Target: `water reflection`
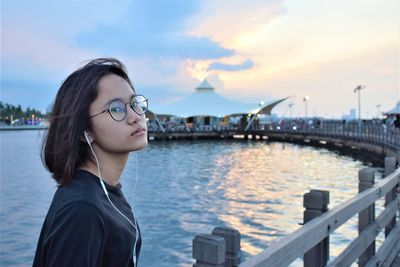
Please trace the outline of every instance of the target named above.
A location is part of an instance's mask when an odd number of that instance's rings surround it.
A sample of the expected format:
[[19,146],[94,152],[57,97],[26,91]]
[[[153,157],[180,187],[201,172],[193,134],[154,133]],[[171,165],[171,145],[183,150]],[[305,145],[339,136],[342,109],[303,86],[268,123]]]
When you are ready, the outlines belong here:
[[[270,242],[288,234],[300,227],[298,223],[302,222],[302,195],[312,189],[330,190],[331,208],[357,194],[358,170],[362,167],[360,162],[344,158],[325,150],[319,150],[291,145],[271,144],[262,143],[248,146],[229,153],[222,153],[215,163],[216,167],[225,174],[222,180],[217,186],[224,191],[224,198],[230,201],[219,213],[219,219],[241,231],[242,236],[242,248],[246,256],[257,254],[267,247]],[[352,218],[349,222],[337,230],[331,237],[331,257],[337,256],[352,239],[357,235],[356,218]],[[221,181],[220,177],[215,177],[210,183]],[[343,160],[347,161],[344,168]]]

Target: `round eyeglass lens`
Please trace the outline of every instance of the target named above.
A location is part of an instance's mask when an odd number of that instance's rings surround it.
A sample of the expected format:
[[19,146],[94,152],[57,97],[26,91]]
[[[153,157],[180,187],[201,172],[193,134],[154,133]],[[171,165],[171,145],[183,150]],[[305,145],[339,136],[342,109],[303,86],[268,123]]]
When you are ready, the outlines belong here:
[[123,120],[125,118],[126,114],[126,105],[120,100],[114,100],[110,103],[109,107],[109,111],[114,120],[119,121]]
[[131,104],[132,109],[138,114],[141,115],[146,113],[147,111],[148,105],[147,100],[144,96],[140,95],[136,95],[138,96],[133,97]]

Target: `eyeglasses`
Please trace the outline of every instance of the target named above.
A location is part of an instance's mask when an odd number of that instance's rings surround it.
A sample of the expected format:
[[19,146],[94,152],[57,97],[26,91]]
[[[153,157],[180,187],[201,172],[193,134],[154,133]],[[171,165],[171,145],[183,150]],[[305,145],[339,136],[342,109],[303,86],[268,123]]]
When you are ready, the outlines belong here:
[[88,118],[92,118],[108,111],[112,118],[116,121],[120,121],[124,120],[127,114],[127,104],[129,104],[131,108],[136,114],[141,115],[145,114],[148,110],[148,99],[147,99],[142,95],[135,95],[130,101],[126,103],[119,99],[112,100],[109,104],[109,105],[108,109],[104,110],[97,114],[91,116]]

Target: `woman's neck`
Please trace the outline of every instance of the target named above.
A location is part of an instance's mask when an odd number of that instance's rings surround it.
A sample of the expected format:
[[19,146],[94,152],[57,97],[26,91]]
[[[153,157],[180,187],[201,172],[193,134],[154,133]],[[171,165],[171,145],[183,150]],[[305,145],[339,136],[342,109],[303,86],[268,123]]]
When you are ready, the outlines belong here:
[[[101,176],[100,178],[108,184],[113,186],[117,185],[120,181],[120,177],[125,166],[128,157],[128,153],[124,154],[117,154],[99,153],[95,151],[100,167]],[[94,175],[99,176],[96,160],[92,157],[86,160],[85,163],[80,166],[80,168],[88,171],[94,174]]]

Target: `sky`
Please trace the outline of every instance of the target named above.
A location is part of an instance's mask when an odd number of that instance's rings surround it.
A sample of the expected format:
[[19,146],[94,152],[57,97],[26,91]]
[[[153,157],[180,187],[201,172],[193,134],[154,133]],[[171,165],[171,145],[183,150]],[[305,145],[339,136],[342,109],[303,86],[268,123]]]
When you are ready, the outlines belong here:
[[[366,118],[375,117],[395,106],[400,94],[400,1],[396,0],[250,0],[246,1],[232,0],[117,0],[113,1],[97,0],[1,0],[1,101],[26,108],[30,107],[45,111],[49,109],[62,82],[68,75],[91,59],[99,57],[116,57],[125,64],[137,91],[150,99],[150,104],[170,104],[191,94],[199,83],[206,78],[215,88],[216,92],[229,99],[249,103],[267,102],[290,96],[287,100],[278,105],[272,112],[280,116],[304,116],[307,104],[308,115],[336,118],[348,113],[352,107],[358,110],[358,96],[353,89],[359,85],[366,85],[365,89],[361,90],[361,117]],[[310,99],[303,102],[306,95]]]

